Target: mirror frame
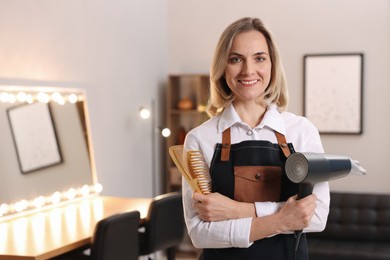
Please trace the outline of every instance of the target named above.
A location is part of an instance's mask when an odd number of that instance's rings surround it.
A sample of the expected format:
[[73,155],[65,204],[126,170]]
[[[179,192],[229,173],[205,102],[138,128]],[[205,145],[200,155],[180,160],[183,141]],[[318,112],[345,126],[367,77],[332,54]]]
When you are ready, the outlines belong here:
[[16,202],[6,203],[0,202],[0,221],[8,217],[12,217],[19,214],[38,210],[59,205],[59,204],[92,196],[97,196],[102,190],[102,186],[98,182],[95,163],[94,149],[93,148],[87,101],[85,90],[76,88],[44,87],[26,86],[0,86],[0,103],[11,103],[17,105],[31,104],[37,102],[48,103],[55,102],[61,105],[68,103],[72,103],[76,104],[77,110],[80,117],[81,127],[84,132],[83,134],[86,140],[86,144],[89,162],[89,166],[91,170],[91,183],[82,185],[81,187],[73,187],[65,191],[55,191],[51,194],[42,194],[34,198],[25,198]]

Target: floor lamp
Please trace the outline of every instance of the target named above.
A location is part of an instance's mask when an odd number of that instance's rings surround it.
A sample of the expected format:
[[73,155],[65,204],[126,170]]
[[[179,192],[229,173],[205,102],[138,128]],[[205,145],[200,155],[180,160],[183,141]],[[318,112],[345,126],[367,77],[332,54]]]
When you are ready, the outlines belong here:
[[139,114],[142,119],[146,120],[151,119],[151,145],[152,167],[152,187],[153,197],[157,196],[157,189],[158,191],[157,182],[157,169],[158,161],[157,163],[158,153],[158,147],[157,142],[161,136],[166,138],[170,136],[171,132],[169,128],[164,128],[158,127],[156,106],[154,98],[152,99],[150,109],[146,107],[141,107],[139,110]]

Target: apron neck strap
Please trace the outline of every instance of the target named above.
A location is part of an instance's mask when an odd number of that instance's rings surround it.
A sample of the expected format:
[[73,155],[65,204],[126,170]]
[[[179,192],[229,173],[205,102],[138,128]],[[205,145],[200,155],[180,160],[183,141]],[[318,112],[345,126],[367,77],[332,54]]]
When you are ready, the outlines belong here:
[[274,131],[278,142],[278,144],[286,158],[288,158],[290,156],[291,152],[288,146],[286,139],[284,135],[276,131]]
[[[221,161],[229,161],[230,157],[231,139],[231,132],[230,128],[228,128],[222,132],[222,146],[221,157]],[[286,139],[284,135],[276,131],[274,131],[278,142],[278,144],[286,158],[290,157],[291,152],[288,146]]]
[[221,161],[229,161],[230,156],[231,140],[231,132],[230,128],[227,128],[227,129],[223,131],[222,136],[222,146],[221,157]]

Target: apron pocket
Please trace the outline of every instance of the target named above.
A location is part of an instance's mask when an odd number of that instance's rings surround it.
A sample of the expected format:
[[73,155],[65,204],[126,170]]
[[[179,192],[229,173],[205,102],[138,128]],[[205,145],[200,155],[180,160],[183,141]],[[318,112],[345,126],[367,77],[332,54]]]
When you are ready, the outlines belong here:
[[277,166],[235,166],[234,169],[235,182],[234,187],[234,198],[236,201],[247,202],[262,202],[269,201],[276,202],[280,200],[281,188],[281,181],[282,171],[281,167]]

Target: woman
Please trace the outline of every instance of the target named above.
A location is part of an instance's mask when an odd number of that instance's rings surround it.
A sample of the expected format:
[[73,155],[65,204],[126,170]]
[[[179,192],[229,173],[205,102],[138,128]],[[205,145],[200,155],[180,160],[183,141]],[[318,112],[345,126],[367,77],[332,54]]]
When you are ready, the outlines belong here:
[[[259,19],[243,18],[229,25],[221,36],[216,49],[210,72],[211,90],[208,112],[211,118],[201,125],[190,131],[185,138],[184,150],[201,150],[210,169],[210,175],[212,182],[212,193],[205,195],[193,192],[187,183],[183,180],[183,197],[186,225],[191,239],[195,247],[204,249],[201,258],[206,260],[213,259],[294,259],[295,230],[303,230],[307,232],[318,232],[324,229],[329,209],[329,183],[316,184],[312,195],[297,201],[298,185],[288,180],[284,170],[285,159],[294,151],[324,153],[318,130],[305,118],[283,111],[287,105],[288,97],[286,81],[278,50],[271,33]],[[306,239],[303,235],[299,244],[297,259],[308,259]]]

